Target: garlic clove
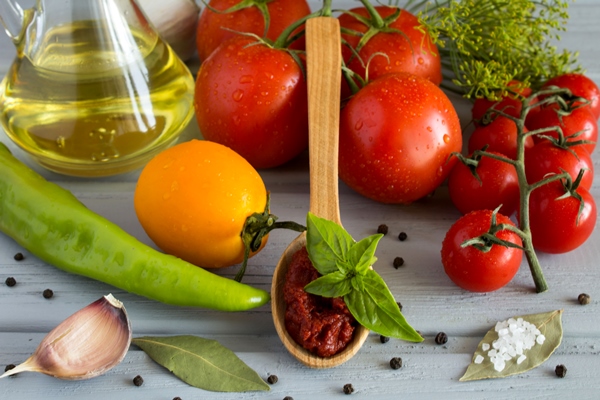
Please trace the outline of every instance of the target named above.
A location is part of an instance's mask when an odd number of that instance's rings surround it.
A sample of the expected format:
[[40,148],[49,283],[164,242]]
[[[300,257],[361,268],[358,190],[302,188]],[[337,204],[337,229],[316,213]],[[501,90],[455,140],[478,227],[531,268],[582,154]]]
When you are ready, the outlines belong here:
[[169,1],[159,0],[138,0],[138,3],[142,9],[163,39],[169,44],[182,61],[186,61],[192,57],[196,50],[196,28],[200,12],[200,8],[194,0],[173,0]]
[[123,303],[109,294],[94,302],[70,316],[56,327],[44,338],[35,351],[26,361],[1,375],[0,378],[27,371],[44,373],[61,379],[72,380],[88,379],[102,374],[120,363],[127,353],[132,335],[130,323]]

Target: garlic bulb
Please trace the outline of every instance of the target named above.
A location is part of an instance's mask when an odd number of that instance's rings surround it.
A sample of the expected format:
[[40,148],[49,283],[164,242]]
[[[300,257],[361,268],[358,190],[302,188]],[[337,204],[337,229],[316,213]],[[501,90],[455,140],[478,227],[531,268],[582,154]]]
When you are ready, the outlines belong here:
[[88,379],[104,373],[122,361],[126,354],[130,344],[132,333],[128,316],[122,303],[109,294],[94,302],[70,316],[55,328],[44,338],[35,351],[26,361],[12,369],[5,372],[0,378],[25,371],[38,372],[53,376],[57,378],[69,380],[77,380]]
[[200,9],[194,0],[136,0],[142,9],[163,39],[168,43],[183,61],[190,59],[196,50],[196,28],[199,15]]

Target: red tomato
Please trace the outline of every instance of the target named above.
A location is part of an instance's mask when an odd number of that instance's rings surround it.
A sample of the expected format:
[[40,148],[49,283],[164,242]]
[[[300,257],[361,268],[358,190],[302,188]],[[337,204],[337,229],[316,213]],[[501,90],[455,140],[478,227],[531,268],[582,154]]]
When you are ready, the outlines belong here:
[[[504,97],[498,101],[489,100],[485,98],[479,98],[475,100],[472,109],[472,117],[474,122],[478,124],[488,110],[492,108],[496,110],[503,111],[504,113],[519,119],[522,108],[522,104],[521,97],[526,97],[532,95],[532,89],[525,87],[527,88],[515,89],[515,91],[520,95],[509,95]],[[518,84],[518,81],[510,81],[509,86]]]
[[[468,142],[468,152],[472,154],[475,150],[479,150],[488,145],[487,150],[504,154],[511,159],[517,159],[517,139],[518,135],[517,126],[515,122],[503,116],[497,116],[490,124],[477,126],[472,133]],[[533,147],[534,143],[532,136],[527,136],[524,141],[524,145],[525,149]],[[529,132],[526,127],[523,133]]]
[[590,101],[589,108],[596,119],[600,118],[600,88],[590,79],[584,75],[575,73],[569,73],[549,79],[543,86],[542,89],[546,89],[550,86],[557,86],[557,87],[569,89],[574,96],[582,97]]
[[[484,155],[480,158],[474,171],[480,180],[476,178],[470,168],[462,162],[457,162],[448,178],[449,193],[451,200],[458,210],[463,214],[482,209],[493,210],[502,205],[500,212],[505,215],[511,216],[518,209],[520,197],[519,184],[517,173],[513,165]],[[500,157],[501,153],[489,152]]]
[[[475,292],[488,292],[498,290],[512,280],[521,265],[523,251],[518,248],[514,248],[493,244],[488,252],[484,252],[472,246],[462,247],[462,243],[468,240],[479,236],[487,232],[490,227],[492,218],[492,210],[478,210],[465,215],[453,224],[443,240],[441,252],[442,263],[447,275],[455,284],[464,289]],[[516,233],[506,230],[501,230],[495,236],[500,239],[522,247],[522,241]],[[497,223],[514,225],[509,218],[497,213]]]
[[292,159],[306,148],[308,143],[307,85],[300,67],[288,52],[260,44],[255,44],[256,39],[244,36],[239,36],[230,39],[221,46],[202,64],[197,76],[195,94],[195,112],[200,131],[204,138],[227,146],[241,155],[255,168],[268,168],[280,165]]
[[555,181],[533,190],[530,196],[529,214],[532,243],[535,249],[543,252],[556,254],[569,252],[575,249],[585,242],[593,232],[596,223],[597,211],[594,199],[587,189],[581,188],[575,190],[583,198],[584,206],[578,217],[581,202],[572,196],[560,198],[565,194],[565,190],[561,182]]
[[461,127],[457,114],[451,102],[438,86],[423,78],[407,73],[392,73],[370,82],[352,97],[342,111],[340,120],[339,173],[342,180],[360,194],[383,203],[410,203],[429,194],[443,182],[456,162],[455,158],[448,158],[454,152],[459,152],[462,147]]
[[[365,79],[365,65],[369,62],[368,76],[369,80],[373,80],[385,74],[393,72],[409,72],[427,79],[437,85],[442,82],[441,65],[441,59],[437,48],[429,36],[416,28],[423,27],[414,15],[405,10],[401,10],[398,18],[390,24],[389,28],[396,29],[401,32],[377,32],[359,51],[360,59],[352,57],[354,53],[346,46],[342,46],[343,57],[348,67]],[[364,33],[370,28],[351,15],[343,12],[339,17],[340,25],[343,29],[348,29]],[[398,8],[387,6],[374,7],[382,18],[390,17]],[[361,37],[342,33],[342,36],[352,48],[356,48]],[[350,11],[368,19],[369,14],[365,7],[358,7],[350,10]],[[375,53],[383,53],[388,56],[374,56]]]
[[590,155],[583,145],[570,146],[570,151],[565,148],[557,146],[552,142],[548,140],[544,140],[527,151],[525,159],[525,169],[528,182],[531,184],[539,181],[549,174],[560,173],[564,170],[569,173],[574,182],[582,168],[588,169],[584,174],[579,186],[588,190],[590,189],[593,182],[594,174],[594,166]]
[[[529,130],[535,130],[554,127],[560,127],[565,138],[569,141],[587,140],[593,143],[583,145],[591,155],[598,139],[598,125],[596,119],[588,108],[575,108],[567,115],[559,116],[559,107],[556,103],[546,106],[542,106],[537,112],[527,119],[527,125]],[[555,131],[547,131],[544,135],[558,138],[558,133]],[[545,140],[536,135],[533,138],[536,143]],[[570,137],[579,131],[583,132],[578,136],[574,137]]]
[[[257,5],[251,5],[238,11],[227,13],[217,13],[205,7],[201,13],[197,24],[196,43],[199,57],[201,61],[205,60],[222,42],[240,33],[252,33],[262,37],[264,33],[264,18]],[[262,1],[255,1],[267,5],[270,17],[269,28],[267,34],[267,39],[276,40],[285,29],[296,21],[310,13],[310,8],[306,0],[273,0],[268,2]],[[223,11],[242,2],[242,0],[210,0],[208,4],[213,9]],[[305,41],[296,41],[292,47],[302,49]]]

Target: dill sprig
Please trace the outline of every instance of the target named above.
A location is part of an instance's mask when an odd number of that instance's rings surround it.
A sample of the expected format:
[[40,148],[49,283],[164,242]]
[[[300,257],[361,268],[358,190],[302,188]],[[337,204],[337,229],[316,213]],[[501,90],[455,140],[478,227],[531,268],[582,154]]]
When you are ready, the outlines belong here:
[[[568,72],[581,72],[577,62],[578,53],[565,50],[559,51],[554,44],[560,37],[560,32],[565,32],[568,19],[568,1],[553,0],[410,0],[404,2],[404,8],[417,14],[421,22],[439,48],[442,61],[445,88],[460,93],[469,98],[487,98],[495,100],[514,91],[514,86],[510,90],[508,83],[514,80],[520,81],[523,87],[528,86],[537,90],[546,79]],[[390,4],[395,3],[398,7],[399,0],[391,0]]]

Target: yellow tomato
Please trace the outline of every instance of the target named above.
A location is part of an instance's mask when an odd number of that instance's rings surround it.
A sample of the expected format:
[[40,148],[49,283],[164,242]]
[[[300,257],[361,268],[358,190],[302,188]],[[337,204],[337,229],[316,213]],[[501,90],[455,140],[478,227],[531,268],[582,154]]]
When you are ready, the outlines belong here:
[[[260,175],[246,160],[229,148],[211,141],[193,140],[178,144],[160,153],[147,164],[142,171],[135,190],[134,203],[136,214],[144,230],[156,245],[165,252],[202,267],[217,268],[238,264],[243,261],[244,245],[241,235],[247,218],[254,213],[264,213],[267,203],[267,191]],[[263,247],[267,239],[265,235],[257,252]]]

